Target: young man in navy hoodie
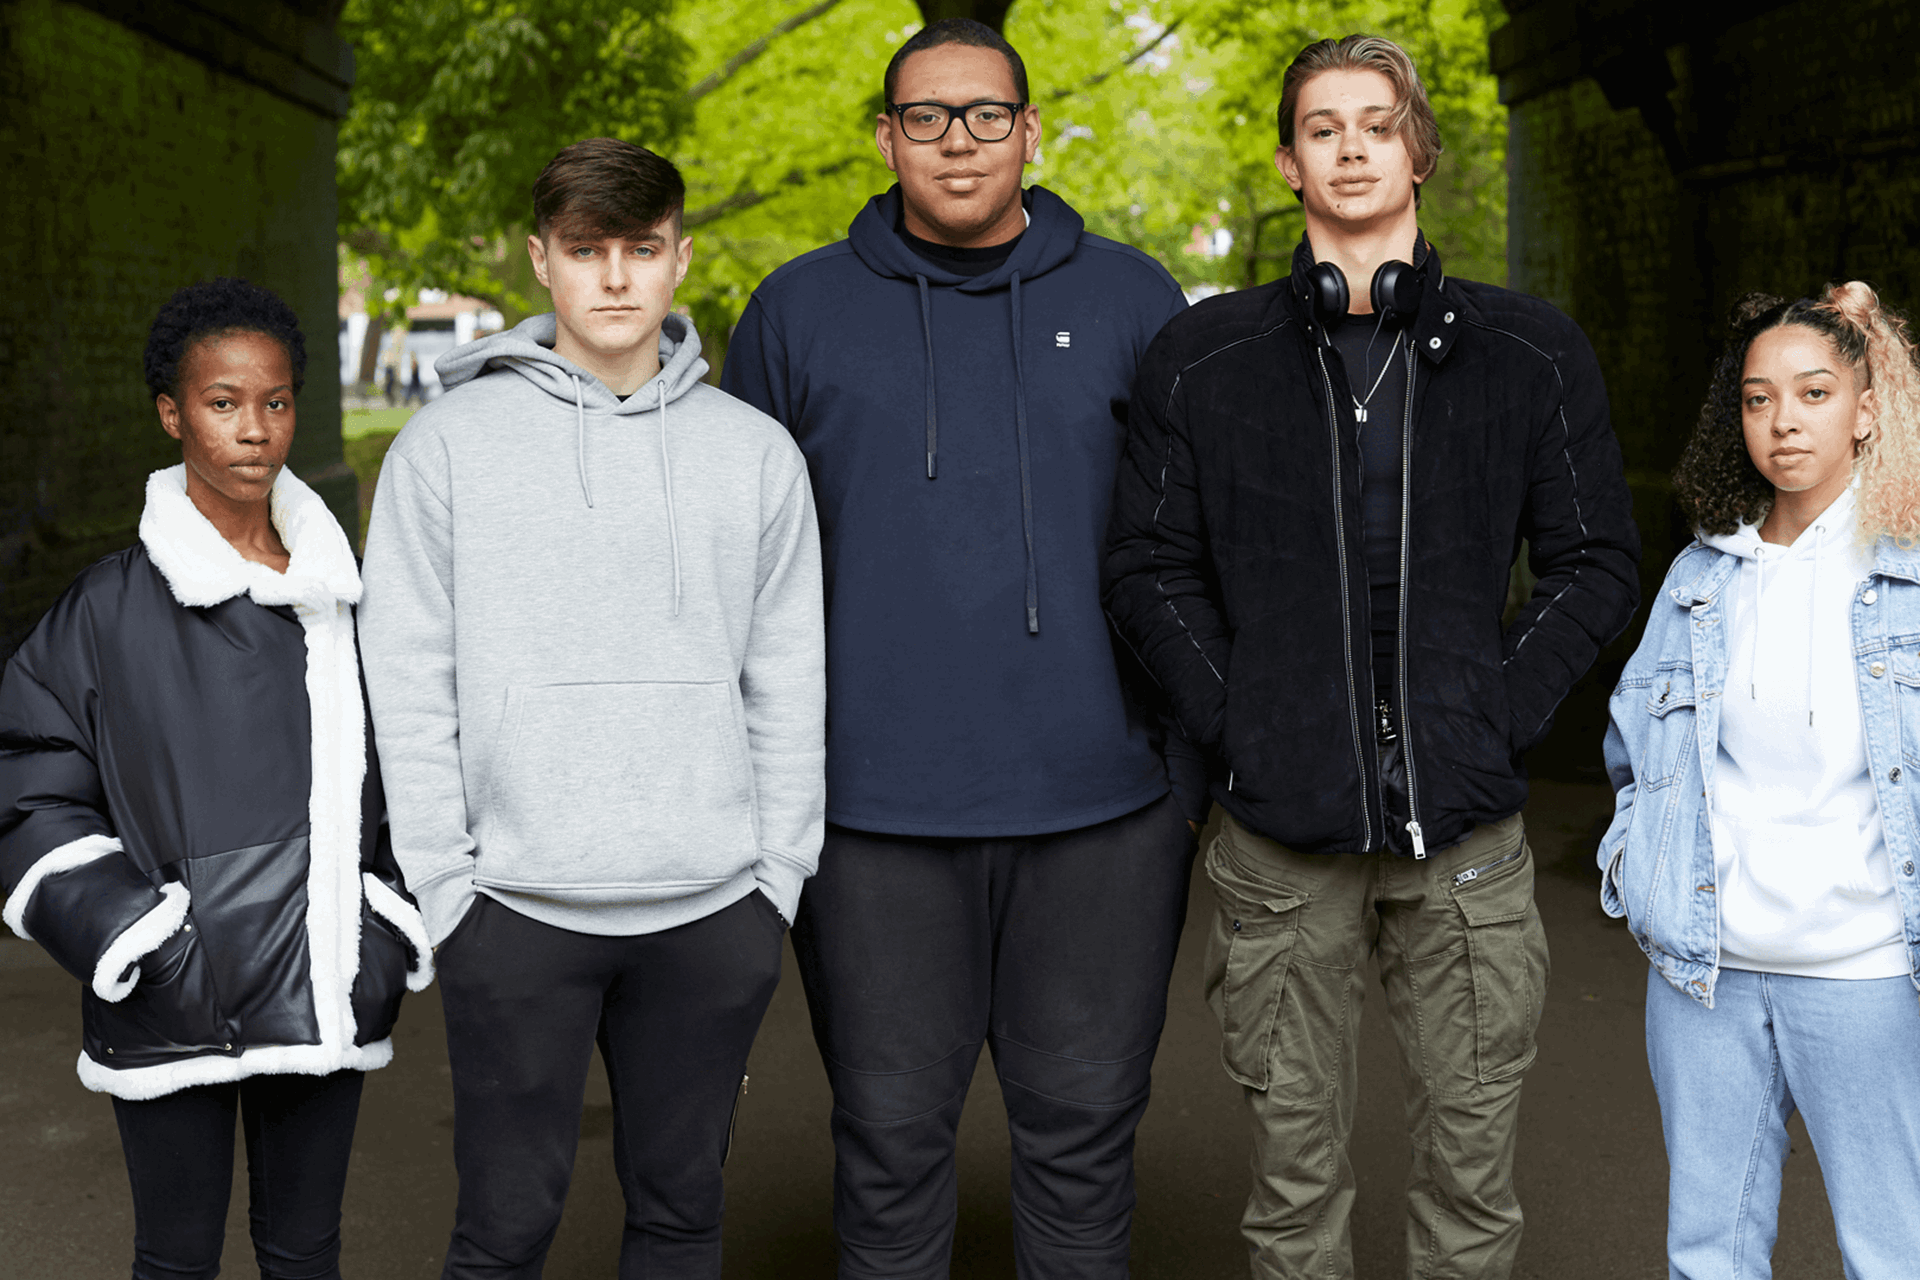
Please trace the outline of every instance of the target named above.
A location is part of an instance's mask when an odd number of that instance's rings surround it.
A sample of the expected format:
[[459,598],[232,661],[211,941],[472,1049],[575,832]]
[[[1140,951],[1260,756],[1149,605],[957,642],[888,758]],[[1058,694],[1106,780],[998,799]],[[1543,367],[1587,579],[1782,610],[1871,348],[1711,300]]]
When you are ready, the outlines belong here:
[[1042,135],[1019,56],[985,25],[949,19],[918,32],[892,58],[876,142],[900,183],[859,212],[846,239],[787,263],[759,287],[733,337],[722,385],[786,424],[809,459],[821,519],[828,598],[828,831],[820,867],[804,896],[793,934],[820,1048],[835,1093],[836,1215],[843,1277],[944,1277],[955,1227],[955,1126],[983,1043],[991,1045],[1011,1125],[1016,1258],[1022,1278],[1124,1276],[1127,1272],[1134,1130],[1144,1110],[1185,895],[1202,783],[1175,758],[1176,800],[1159,734],[1131,696],[1098,599],[1101,546],[1135,362],[1184,298],[1167,271],[1134,249],[1084,233],[1081,218],[1052,192],[1020,185]]

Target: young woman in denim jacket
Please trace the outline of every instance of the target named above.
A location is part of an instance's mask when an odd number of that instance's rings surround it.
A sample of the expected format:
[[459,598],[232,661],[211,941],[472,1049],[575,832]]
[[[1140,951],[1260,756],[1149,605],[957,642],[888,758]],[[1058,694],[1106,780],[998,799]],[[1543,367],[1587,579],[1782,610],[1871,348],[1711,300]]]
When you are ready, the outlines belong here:
[[1650,961],[1646,1040],[1671,1165],[1668,1253],[1673,1278],[1769,1277],[1789,1116],[1800,1110],[1818,1154],[1850,1280],[1912,1277],[1920,1253],[1920,889],[1920,775],[1920,391],[1903,322],[1858,281],[1791,304],[1754,294],[1738,306],[1699,421],[1674,477],[1675,493],[1699,531],[1655,596],[1643,639],[1612,698],[1606,754],[1617,810],[1599,851],[1604,909],[1626,919]]

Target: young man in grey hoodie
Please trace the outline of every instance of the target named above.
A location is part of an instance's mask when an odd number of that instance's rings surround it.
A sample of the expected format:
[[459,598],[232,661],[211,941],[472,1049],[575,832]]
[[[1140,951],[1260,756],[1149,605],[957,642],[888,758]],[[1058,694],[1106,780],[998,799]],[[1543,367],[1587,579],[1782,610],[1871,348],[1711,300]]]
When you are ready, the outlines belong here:
[[747,1053],[778,979],[781,938],[822,845],[824,776],[823,621],[817,525],[804,458],[780,424],[699,380],[707,368],[691,323],[668,310],[691,249],[680,228],[684,186],[672,164],[633,144],[593,138],[562,150],[536,181],[530,257],[556,309],[440,358],[445,395],[413,417],[386,456],[368,537],[360,629],[396,849],[436,947],[453,1077],[459,1201],[444,1277],[537,1276],[563,1211],[591,1050],[597,1041],[613,1088],[616,1162],[627,1206],[621,1276],[718,1277],[723,1155]]

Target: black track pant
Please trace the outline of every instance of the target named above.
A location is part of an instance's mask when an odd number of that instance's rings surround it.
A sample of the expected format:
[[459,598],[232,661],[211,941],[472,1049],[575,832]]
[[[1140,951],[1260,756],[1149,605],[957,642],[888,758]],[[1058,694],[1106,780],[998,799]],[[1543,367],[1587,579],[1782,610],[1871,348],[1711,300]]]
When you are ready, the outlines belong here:
[[1133,1192],[1132,1137],[1148,1101],[1151,1063],[1164,1020],[1166,989],[1184,915],[1193,837],[1170,797],[1119,819],[1069,832],[1013,839],[961,840],[876,835],[829,827],[819,870],[804,893],[793,936],[818,1042],[834,1092],[835,1222],[840,1237],[842,1278],[920,1280],[947,1276],[957,1208],[955,1149],[958,1120],[982,1042],[989,1043],[1007,1106],[1013,1157],[1012,1191],[1017,1269],[1022,1280],[1105,1280],[1126,1275]]
[[359,1071],[343,1071],[320,1077],[298,1074],[254,1076],[238,1082],[198,1086],[146,1101],[113,1100],[129,1173],[135,1214],[134,1280],[204,1280],[219,1273],[231,1191],[236,1113],[242,1118],[249,1179],[249,1212],[257,1265],[265,1280],[338,1280],[342,1199],[363,1081]]
[[443,1274],[447,1280],[539,1277],[561,1215],[575,1157],[589,1056],[598,1043],[612,1089],[614,1156],[626,1206],[620,1280],[715,1280],[720,1274],[723,1160],[732,1112],[751,1044],[778,981],[783,926],[773,906],[758,891],[708,917],[659,933],[620,937],[582,934],[538,923],[482,895],[437,953],[455,1101],[455,1161],[460,1183],[456,1221]]

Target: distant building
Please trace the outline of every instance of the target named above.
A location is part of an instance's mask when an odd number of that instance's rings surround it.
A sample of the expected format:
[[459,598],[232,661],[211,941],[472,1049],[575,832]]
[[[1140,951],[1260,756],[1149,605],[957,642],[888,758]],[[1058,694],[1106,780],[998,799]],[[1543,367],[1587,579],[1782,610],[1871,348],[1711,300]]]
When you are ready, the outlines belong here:
[[432,290],[422,290],[419,301],[406,309],[406,328],[391,331],[379,320],[370,320],[366,306],[364,278],[355,280],[351,272],[343,272],[347,282],[339,295],[339,357],[341,386],[366,396],[385,386],[384,370],[389,363],[397,367],[399,384],[404,386],[415,363],[419,363],[428,399],[440,394],[440,383],[432,361],[453,347],[504,327],[503,313],[484,300]]

